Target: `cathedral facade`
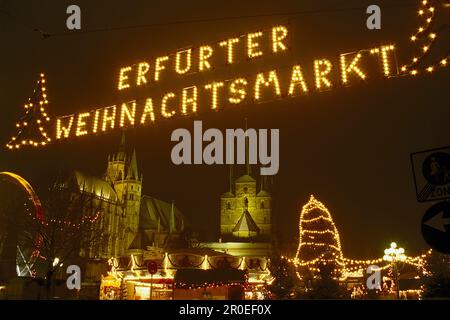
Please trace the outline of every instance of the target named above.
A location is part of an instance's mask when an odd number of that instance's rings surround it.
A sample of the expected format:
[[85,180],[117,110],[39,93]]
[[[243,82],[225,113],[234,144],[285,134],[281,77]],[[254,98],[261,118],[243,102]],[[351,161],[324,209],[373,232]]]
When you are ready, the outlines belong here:
[[138,173],[137,157],[135,149],[130,155],[126,152],[125,137],[123,134],[122,139],[118,152],[109,155],[105,174],[101,178],[87,175],[77,170],[72,174],[67,183],[70,187],[77,189],[81,193],[92,195],[95,203],[89,206],[99,212],[100,216],[94,227],[94,232],[101,238],[91,245],[83,255],[89,258],[95,258],[106,259],[128,255],[134,252],[147,250],[148,247],[167,248],[172,240],[176,239],[184,228],[184,217],[174,204],[167,202],[142,194],[143,175]]

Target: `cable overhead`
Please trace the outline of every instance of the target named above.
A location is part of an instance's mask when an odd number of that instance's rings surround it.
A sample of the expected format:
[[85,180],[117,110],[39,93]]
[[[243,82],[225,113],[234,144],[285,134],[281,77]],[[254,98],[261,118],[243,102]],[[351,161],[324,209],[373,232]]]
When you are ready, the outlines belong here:
[[[365,10],[367,6],[357,6],[353,7],[350,7],[323,9],[324,8],[298,11],[290,11],[274,13],[268,13],[248,15],[231,16],[211,18],[197,19],[183,20],[163,22],[119,27],[101,28],[84,30],[73,32],[53,33],[44,31],[38,28],[34,28],[22,22],[17,21],[17,18],[6,11],[0,9],[0,13],[3,13],[14,19],[24,27],[35,32],[39,32],[44,39],[52,37],[58,37],[71,36],[94,33],[118,31],[125,30],[140,29],[169,26],[174,25],[181,25],[203,23],[223,21],[247,19],[270,17],[292,16],[291,19],[296,19],[296,16],[345,12]],[[397,7],[406,7],[415,5],[416,1],[411,0],[407,0],[406,3],[390,3],[382,6],[386,8]]]

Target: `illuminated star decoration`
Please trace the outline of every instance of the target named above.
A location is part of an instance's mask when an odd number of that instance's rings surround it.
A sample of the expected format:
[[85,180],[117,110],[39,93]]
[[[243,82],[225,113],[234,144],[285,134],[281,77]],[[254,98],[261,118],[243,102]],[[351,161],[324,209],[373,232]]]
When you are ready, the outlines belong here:
[[[420,43],[421,48],[419,53],[411,58],[409,63],[401,67],[401,72],[405,74],[406,73],[413,75],[417,75],[419,71],[417,65],[430,53],[430,48],[434,45],[438,34],[431,31],[435,16],[436,16],[436,8],[432,4],[432,0],[422,0],[418,12],[419,17],[424,20],[423,24],[419,26],[416,32],[410,36],[410,40],[415,43]],[[424,69],[428,72],[432,72],[439,67],[446,67],[448,64],[448,56],[434,63],[428,64]]]
[[50,118],[46,111],[45,107],[48,103],[45,82],[45,77],[42,72],[35,88],[33,94],[28,100],[24,107],[25,109],[25,114],[16,124],[18,131],[16,135],[12,137],[10,141],[5,145],[9,150],[18,149],[25,145],[36,147],[45,145],[51,141],[51,139],[45,129],[46,123],[50,122]]

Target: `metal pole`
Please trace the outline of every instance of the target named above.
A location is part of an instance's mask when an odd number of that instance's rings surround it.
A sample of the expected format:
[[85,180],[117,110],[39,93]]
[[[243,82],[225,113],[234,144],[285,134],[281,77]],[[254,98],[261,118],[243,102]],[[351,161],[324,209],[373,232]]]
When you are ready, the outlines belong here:
[[151,278],[150,293],[150,300],[152,300],[152,293],[153,279],[153,274],[151,274]]
[[397,293],[397,300],[401,299],[400,298],[400,295],[399,280],[398,267],[397,262],[395,259],[394,261],[395,277]]

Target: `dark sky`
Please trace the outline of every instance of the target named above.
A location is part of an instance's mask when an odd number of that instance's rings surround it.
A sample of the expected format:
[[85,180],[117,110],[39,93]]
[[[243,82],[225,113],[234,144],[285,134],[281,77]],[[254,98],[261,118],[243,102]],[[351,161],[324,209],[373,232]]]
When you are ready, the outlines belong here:
[[[257,72],[301,63],[305,70],[305,76],[311,88],[312,60],[323,57],[333,59],[336,68],[338,54],[383,44],[396,43],[398,61],[404,61],[415,52],[408,39],[413,29],[418,27],[417,0],[373,1],[342,0],[302,1],[231,0],[227,1],[100,1],[0,0],[0,34],[2,45],[0,52],[0,141],[7,142],[41,71],[46,72],[50,115],[62,115],[86,111],[124,101],[129,98],[116,90],[119,67],[146,60],[152,63],[155,57],[174,52],[179,48],[213,43],[229,37],[282,24],[289,25],[289,53],[253,62],[242,62],[231,68],[219,67],[211,73],[164,81],[157,86],[149,86],[129,94],[138,97],[154,96],[158,100],[160,92],[206,82],[211,79],[225,79],[249,74],[251,80]],[[203,120],[204,127],[231,128],[243,127],[246,116],[252,128],[280,128],[280,170],[273,184],[273,213],[276,231],[285,243],[296,243],[299,210],[312,193],[330,209],[340,232],[344,253],[349,258],[379,257],[390,241],[396,240],[412,255],[427,249],[419,230],[421,217],[430,204],[420,204],[416,201],[409,155],[413,152],[448,145],[450,140],[449,71],[444,69],[431,75],[382,79],[375,76],[363,84],[320,93],[312,91],[309,96],[227,108],[219,113],[202,113],[196,118]],[[218,231],[220,194],[228,189],[227,168],[223,166],[174,166],[170,160],[170,132],[179,127],[193,128],[192,116],[162,122],[128,131],[128,139],[137,149],[139,169],[144,175],[144,193],[169,201],[173,200],[205,238],[214,239]],[[0,151],[0,171],[12,171],[23,175],[39,190],[48,184],[51,176],[59,169],[78,169],[97,176],[104,173],[107,155],[117,149],[120,131],[108,134],[77,139],[38,150],[16,152]],[[82,32],[70,32],[65,28],[66,6],[77,3],[82,9]],[[372,32],[365,27],[365,6],[378,3],[382,9],[382,30]],[[448,32],[435,48],[437,54],[448,52]],[[38,29],[52,35],[44,40],[34,29]],[[186,20],[209,20],[195,23],[171,23]],[[133,28],[126,27],[157,24],[153,27]],[[91,32],[110,28],[117,30]]]

